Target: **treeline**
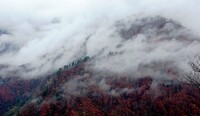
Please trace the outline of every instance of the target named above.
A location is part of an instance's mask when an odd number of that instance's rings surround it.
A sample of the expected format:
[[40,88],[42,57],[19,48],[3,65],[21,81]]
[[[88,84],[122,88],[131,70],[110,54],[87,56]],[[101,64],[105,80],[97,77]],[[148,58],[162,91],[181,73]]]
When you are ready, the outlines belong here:
[[85,56],[85,57],[71,63],[67,65],[63,65],[65,66],[63,68],[59,68],[59,69],[56,74],[57,74],[59,77],[61,73],[64,69],[64,71],[69,69],[69,68],[77,66],[82,63],[85,62],[86,62],[91,58],[89,56]]

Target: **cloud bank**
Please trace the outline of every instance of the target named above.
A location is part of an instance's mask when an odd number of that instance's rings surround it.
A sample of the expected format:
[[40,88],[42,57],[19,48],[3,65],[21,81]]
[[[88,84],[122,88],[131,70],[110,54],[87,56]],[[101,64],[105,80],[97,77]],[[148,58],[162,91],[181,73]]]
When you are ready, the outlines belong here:
[[[97,55],[94,60],[90,62],[90,68],[96,71],[107,71],[117,73],[135,74],[136,76],[140,76],[152,74],[156,75],[161,73],[160,69],[155,68],[160,62],[169,69],[175,66],[181,69],[187,69],[187,61],[193,56],[199,53],[199,24],[200,16],[198,16],[200,9],[200,2],[197,0],[161,0],[113,0],[109,1],[105,0],[40,0],[2,0],[0,3],[0,62],[0,76],[7,77],[17,75],[27,78],[38,77],[55,71],[60,67],[86,55],[93,57]],[[158,26],[163,25],[162,31]],[[137,71],[142,69],[142,73]],[[148,17],[154,17],[152,19]]]

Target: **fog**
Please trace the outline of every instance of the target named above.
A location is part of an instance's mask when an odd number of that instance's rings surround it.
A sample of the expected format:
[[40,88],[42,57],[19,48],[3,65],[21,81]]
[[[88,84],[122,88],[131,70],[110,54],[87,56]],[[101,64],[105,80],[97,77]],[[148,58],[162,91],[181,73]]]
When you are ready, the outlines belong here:
[[[85,56],[96,57],[88,63],[88,69],[95,71],[105,71],[122,74],[133,74],[137,77],[141,77],[147,75],[158,77],[162,72],[160,69],[188,70],[187,62],[199,53],[199,33],[200,17],[198,14],[200,10],[200,1],[196,0],[147,0],[96,0],[17,0],[0,0],[0,7],[0,73],[1,77],[20,76],[26,78],[33,78],[42,76],[54,72],[65,65]],[[159,25],[165,25],[160,31]],[[160,65],[158,69],[153,69],[156,65]],[[135,33],[129,32],[134,30]],[[142,28],[142,30],[136,30]]]

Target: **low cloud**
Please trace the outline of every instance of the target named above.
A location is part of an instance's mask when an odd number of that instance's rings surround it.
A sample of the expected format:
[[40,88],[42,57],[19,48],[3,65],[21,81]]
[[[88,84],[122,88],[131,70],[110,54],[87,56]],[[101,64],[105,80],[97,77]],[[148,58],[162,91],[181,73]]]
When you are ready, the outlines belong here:
[[[197,0],[179,0],[175,1],[171,0],[166,0],[162,1],[158,0],[146,0],[142,1],[136,0],[112,0],[109,2],[105,0],[47,0],[40,1],[38,0],[21,0],[17,1],[11,0],[2,0],[0,4],[1,11],[0,12],[1,19],[0,20],[0,49],[0,64],[1,68],[0,75],[4,77],[17,75],[26,78],[30,78],[42,76],[48,73],[54,72],[59,68],[71,62],[87,55],[91,57],[95,56],[95,59],[90,62],[88,68],[97,71],[106,71],[110,72],[130,75],[134,74],[138,77],[145,75],[150,75],[157,76],[162,75],[160,69],[151,69],[157,66],[172,68],[179,70],[187,70],[187,61],[193,56],[197,54],[200,47],[199,42],[199,23],[200,17],[197,15],[200,10],[200,2]],[[145,71],[137,71],[141,69]],[[144,69],[144,67],[150,67]],[[160,65],[164,63],[165,65]]]

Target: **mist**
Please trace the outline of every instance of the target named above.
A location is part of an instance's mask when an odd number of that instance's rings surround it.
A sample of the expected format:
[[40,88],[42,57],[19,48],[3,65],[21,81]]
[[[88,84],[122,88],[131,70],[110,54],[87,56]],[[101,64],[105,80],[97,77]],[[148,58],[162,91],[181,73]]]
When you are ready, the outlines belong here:
[[[95,57],[92,61],[88,62],[88,69],[98,72],[104,72],[115,73],[125,75],[134,75],[138,77],[149,75],[156,78],[165,75],[162,70],[172,69],[176,71],[185,71],[190,70],[187,63],[195,56],[199,54],[200,47],[199,40],[199,24],[200,17],[198,14],[200,10],[200,2],[197,0],[161,0],[113,0],[109,1],[103,0],[36,0],[0,0],[0,59],[0,74],[2,77],[19,76],[27,79],[39,77],[55,72],[61,67],[85,56]],[[158,26],[163,25],[162,30]],[[157,66],[160,68],[155,68]]]

